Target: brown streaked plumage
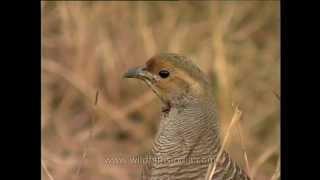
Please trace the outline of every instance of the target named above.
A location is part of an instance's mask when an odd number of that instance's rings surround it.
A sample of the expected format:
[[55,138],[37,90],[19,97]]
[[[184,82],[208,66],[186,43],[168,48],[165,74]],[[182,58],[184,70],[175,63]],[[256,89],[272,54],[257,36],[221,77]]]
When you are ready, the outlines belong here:
[[[128,71],[124,76],[128,78],[137,78],[143,80],[155,93],[160,98],[164,105],[161,116],[161,120],[152,151],[152,156],[156,161],[152,161],[144,167],[143,172],[142,179],[173,179],[204,179],[210,162],[214,161],[221,147],[220,143],[217,114],[210,84],[204,73],[189,59],[181,55],[170,53],[162,53],[151,58],[144,66],[135,68]],[[217,163],[217,165],[213,179],[217,180],[232,179],[240,180],[249,178],[246,174],[230,157],[227,152],[223,151],[222,155]]]

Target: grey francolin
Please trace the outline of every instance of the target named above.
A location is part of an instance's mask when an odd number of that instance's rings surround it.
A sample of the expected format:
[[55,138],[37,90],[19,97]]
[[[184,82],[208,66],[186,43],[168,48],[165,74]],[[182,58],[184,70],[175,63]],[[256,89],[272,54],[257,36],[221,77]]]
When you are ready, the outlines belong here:
[[224,151],[217,162],[215,162],[218,153],[221,147],[219,136],[219,132],[217,114],[210,84],[204,73],[186,57],[177,54],[169,53],[162,53],[153,57],[143,66],[129,70],[124,76],[128,78],[135,78],[143,80],[163,102],[164,106],[162,110],[159,128],[155,138],[152,153],[152,161],[143,168],[142,179],[160,180],[161,179],[173,180],[200,179],[205,179],[207,173],[208,167],[211,162],[217,163],[212,179],[216,180],[229,179],[236,180],[249,179],[245,172],[231,159],[227,152]]

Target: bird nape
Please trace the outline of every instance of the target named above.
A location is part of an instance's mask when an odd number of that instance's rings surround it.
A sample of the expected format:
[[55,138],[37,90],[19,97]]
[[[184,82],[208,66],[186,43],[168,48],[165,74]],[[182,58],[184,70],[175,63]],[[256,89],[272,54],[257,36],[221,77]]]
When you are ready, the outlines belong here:
[[151,154],[152,159],[144,167],[142,171],[142,179],[184,179],[205,179],[206,174],[210,163],[216,163],[216,168],[212,179],[216,180],[229,179],[249,179],[245,172],[231,159],[228,153],[224,151],[216,162],[216,159],[221,147],[219,136],[219,132],[217,114],[211,87],[209,82],[206,76],[191,60],[184,56],[172,53],[163,53],[154,56],[148,60],[145,65],[131,69],[123,76],[127,78],[136,78],[144,81],[161,100],[164,106],[161,115],[161,119]]

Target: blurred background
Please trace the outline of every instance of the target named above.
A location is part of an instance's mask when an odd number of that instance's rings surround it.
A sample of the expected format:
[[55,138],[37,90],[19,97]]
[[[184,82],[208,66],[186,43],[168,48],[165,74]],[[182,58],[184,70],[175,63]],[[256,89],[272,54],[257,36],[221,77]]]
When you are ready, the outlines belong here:
[[[105,158],[117,154],[136,155],[144,153],[151,149],[153,139],[159,122],[160,102],[154,94],[141,81],[123,79],[122,74],[131,67],[144,64],[150,57],[160,52],[169,52],[180,53],[190,57],[211,79],[219,110],[222,138],[235,110],[233,105],[237,104],[244,114],[242,120],[233,128],[226,148],[231,155],[243,168],[247,168],[244,152],[246,152],[251,176],[255,179],[270,179],[277,174],[280,139],[280,103],[276,93],[280,94],[280,1],[235,1],[139,2],[83,1],[79,2],[49,1],[42,1],[42,117],[41,121],[42,143],[42,179],[70,180],[74,179],[83,180],[128,180],[139,179],[140,167],[136,165],[121,165],[107,166]],[[98,103],[95,102],[98,90]]]

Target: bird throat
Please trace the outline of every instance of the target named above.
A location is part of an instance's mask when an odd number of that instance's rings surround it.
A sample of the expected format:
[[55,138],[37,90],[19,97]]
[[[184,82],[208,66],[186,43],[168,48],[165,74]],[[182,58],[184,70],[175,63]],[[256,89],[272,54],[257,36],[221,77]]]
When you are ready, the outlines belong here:
[[185,107],[181,106],[179,107],[173,106],[169,107],[164,107],[163,112],[164,111],[161,115],[161,120],[157,134],[155,140],[154,151],[157,155],[170,157],[177,158],[187,158],[183,156],[187,154],[196,156],[200,155],[205,155],[210,156],[214,151],[215,146],[219,146],[219,141],[217,125],[215,112],[211,111],[195,104],[190,106],[186,105]]
[[165,99],[160,93],[154,86],[153,83],[148,80],[144,80],[145,82],[155,94],[156,94],[163,104],[161,108],[161,112],[165,114],[168,114],[170,111],[172,106],[169,100]]

